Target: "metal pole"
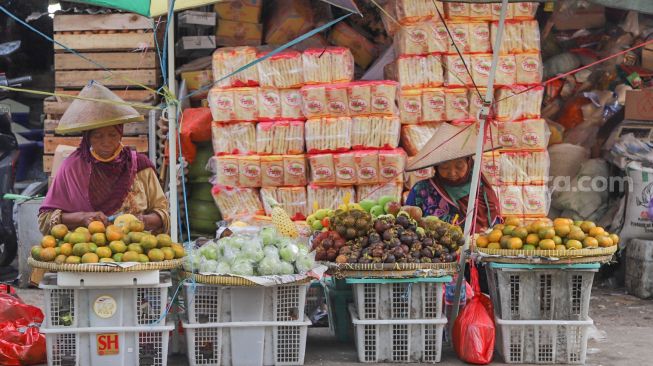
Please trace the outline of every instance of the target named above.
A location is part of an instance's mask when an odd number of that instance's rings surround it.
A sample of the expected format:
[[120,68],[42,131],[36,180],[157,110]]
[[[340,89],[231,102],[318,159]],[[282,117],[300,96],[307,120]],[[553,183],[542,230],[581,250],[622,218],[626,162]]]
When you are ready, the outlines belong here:
[[[174,103],[168,103],[167,107],[169,127],[168,131],[169,157],[169,186],[170,220],[170,235],[173,242],[178,242],[178,205],[177,164],[177,148],[176,144],[177,126],[177,111]],[[174,41],[175,35],[175,16],[173,10],[169,19],[170,23],[166,25],[168,28],[167,50],[168,74],[168,86],[171,97],[175,98],[176,92],[175,65],[175,45]],[[169,0],[168,10],[173,7],[173,0]]]
[[[478,188],[480,177],[481,162],[485,137],[484,133],[491,102],[493,99],[493,89],[496,71],[500,52],[500,48],[503,36],[508,0],[502,0],[502,6],[495,44],[497,46],[493,51],[493,55],[490,73],[488,79],[488,84],[483,107],[479,116],[479,132],[476,141],[476,149],[469,197],[464,229],[465,244],[461,250],[458,265],[458,274],[454,296],[452,315],[454,321],[457,317],[460,300],[466,262],[466,252],[469,248],[471,243],[472,228],[475,219],[474,215],[476,207],[476,202],[478,195]],[[450,330],[453,329],[453,320],[450,325]]]

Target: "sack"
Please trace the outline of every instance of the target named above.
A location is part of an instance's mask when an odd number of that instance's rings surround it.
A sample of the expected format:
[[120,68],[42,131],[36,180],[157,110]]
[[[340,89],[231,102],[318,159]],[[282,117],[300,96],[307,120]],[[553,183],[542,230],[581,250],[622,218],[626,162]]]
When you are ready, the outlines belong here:
[[45,317],[39,308],[24,303],[19,298],[12,294],[5,291],[4,293],[0,293],[0,322],[14,322],[23,319],[31,323],[41,323]]
[[14,322],[0,322],[0,365],[17,366],[42,364],[46,363],[46,343],[45,336],[39,333],[39,327],[22,320]]
[[472,264],[470,270],[471,283],[474,291],[474,295],[455,320],[453,330],[453,338],[454,348],[459,358],[465,362],[475,364],[488,364],[492,361],[495,342],[495,329],[493,308],[490,298],[481,293],[479,282],[477,268]]
[[653,169],[643,166],[638,162],[631,162],[626,167],[626,171],[633,188],[626,192],[625,217],[624,224],[620,234],[621,238],[620,245],[622,248],[631,238],[648,239],[653,239],[653,224],[648,215],[649,203],[653,197]]
[[183,111],[182,118],[180,122],[181,126],[180,136],[181,144],[181,150],[184,157],[189,164],[194,161],[196,153],[196,147],[194,142],[205,142],[211,140],[211,128],[212,116],[209,108],[188,108]]

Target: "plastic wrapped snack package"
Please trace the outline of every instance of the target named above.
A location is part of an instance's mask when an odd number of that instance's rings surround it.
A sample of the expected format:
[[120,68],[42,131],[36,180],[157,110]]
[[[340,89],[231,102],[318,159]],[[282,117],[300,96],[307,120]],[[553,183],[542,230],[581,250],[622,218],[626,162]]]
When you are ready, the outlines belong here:
[[530,20],[534,19],[536,14],[539,3],[535,2],[519,2],[517,3],[513,3],[509,4],[513,15],[513,18],[517,20]]
[[248,87],[244,87],[242,88],[236,88],[230,89],[233,91],[234,105],[234,117],[233,121],[258,121],[258,88]]
[[466,20],[470,18],[470,5],[466,3],[456,2],[451,3],[444,3],[444,8],[447,19],[456,20]]
[[222,122],[236,121],[236,113],[233,89],[225,89],[217,87],[212,87],[207,96],[209,106],[214,121]]
[[548,174],[549,167],[548,152],[545,150],[541,151],[501,152],[501,159],[500,163],[501,175],[501,179],[503,183],[516,184],[539,184],[544,183]]
[[501,215],[506,216],[522,216],[524,212],[523,196],[522,191],[522,187],[515,185],[503,185],[499,187],[499,198]]
[[414,24],[408,24],[400,28],[395,39],[395,48],[398,55],[420,55],[434,53],[443,53],[448,50],[448,46],[446,29],[442,23],[434,21],[427,21]]
[[281,118],[281,102],[280,97],[279,90],[275,88],[266,87],[258,88],[258,120],[260,121],[273,120]]
[[499,144],[505,149],[519,149],[522,147],[521,142],[522,126],[522,122],[518,121],[506,121],[499,123],[499,137],[498,135]]
[[392,182],[399,183],[403,183],[405,165],[406,163],[406,154],[404,150],[400,148],[396,149],[390,150],[382,150],[378,152],[379,179],[379,183],[387,183]]
[[371,95],[370,106],[370,112],[375,115],[388,115],[393,116],[398,114],[396,106],[398,83],[393,81],[384,80],[378,81],[370,82]]
[[516,62],[514,55],[501,55],[498,61],[497,70],[495,76],[495,83],[497,86],[508,85],[514,85],[517,81],[517,74],[518,74]]
[[263,187],[278,187],[284,185],[284,170],[283,157],[279,155],[272,155],[270,156],[261,156],[260,160],[261,170],[261,178]]
[[470,119],[477,121],[479,120],[479,115],[481,110],[483,106],[483,102],[487,89],[485,88],[479,88],[478,91],[474,89],[468,89],[469,111],[469,115]]
[[399,103],[399,108],[401,123],[404,124],[416,124],[422,122],[422,92],[418,89],[413,89],[411,90],[403,90],[400,92]]
[[469,120],[469,102],[468,98],[467,89],[460,88],[456,89],[445,89],[445,103],[446,119],[449,121],[462,121]]
[[356,197],[356,193],[353,186],[346,187],[332,186],[320,186],[310,184],[312,185],[307,186],[307,194],[308,200],[307,205],[307,209],[312,212],[314,203],[317,203],[317,206],[322,209],[335,209],[342,203],[344,198],[348,193],[351,198]]
[[436,122],[434,123],[427,123],[416,125],[408,125],[402,126],[401,141],[401,145],[410,157],[416,155],[421,150],[437,131],[442,122]]
[[340,117],[349,116],[348,83],[338,83],[336,84],[329,84],[325,85],[325,88],[327,116],[336,117]]
[[519,120],[521,115],[521,103],[522,94],[518,94],[524,89],[519,86],[505,86],[503,87],[497,87],[495,94],[495,116],[498,121],[502,121]]
[[482,157],[481,172],[488,180],[490,184],[494,186],[497,185],[501,182],[501,171],[500,167],[501,159],[500,153],[496,151],[484,153]]
[[516,78],[516,82],[520,84],[538,84],[542,81],[543,69],[541,58],[539,53],[522,53],[515,55],[515,61],[517,65]]
[[302,99],[301,94],[299,89],[280,89],[281,107],[281,119],[294,120],[303,119],[305,118],[302,111]]
[[261,196],[266,214],[271,216],[272,208],[267,203],[269,198],[274,199],[288,214],[292,220],[304,220],[307,216],[307,196],[305,187],[287,187],[273,188],[265,188],[261,189]]
[[254,155],[248,155],[244,156],[240,155],[242,156],[238,156],[238,186],[241,187],[252,188],[261,187],[262,183],[260,159],[260,156]]
[[520,22],[521,26],[522,50],[524,52],[540,52],[540,37],[539,24],[537,20],[528,20]]
[[325,85],[307,85],[299,89],[302,97],[302,112],[307,119],[324,117],[329,116]]
[[474,84],[478,86],[482,86],[488,84],[490,70],[491,70],[492,58],[492,54],[475,54],[471,56],[471,64],[470,68],[472,73]]
[[424,56],[400,56],[397,61],[398,75],[398,79],[399,83],[403,89],[419,88],[426,87],[439,87],[445,82],[441,55],[437,54],[431,54]]
[[402,183],[384,183],[386,184],[362,185],[356,185],[356,200],[361,201],[365,199],[377,200],[385,196],[393,197],[394,199],[399,200],[402,198]]
[[478,21],[479,20],[492,20],[492,13],[491,4],[487,3],[472,3],[469,10],[470,14],[470,19]]
[[[522,51],[521,38],[522,31],[521,22],[512,20],[505,22],[500,51],[501,54],[508,54],[517,53]],[[495,44],[498,30],[498,22],[491,22],[491,39],[490,37],[493,51],[499,46]]]
[[356,150],[365,149],[381,148],[388,149],[397,147],[399,142],[401,124],[398,117],[382,116],[362,116],[358,117],[352,117],[352,123],[351,136],[352,148]]
[[274,123],[275,122],[261,122],[256,125],[256,152],[261,155],[272,154],[273,152]]
[[307,120],[305,126],[305,130],[306,148],[309,153],[334,152],[341,152],[351,149],[351,118],[347,117],[340,117],[338,118],[324,118]]
[[353,116],[366,115],[370,114],[371,110],[371,86],[372,86],[370,82],[359,82],[350,83],[347,90],[348,94],[349,107],[350,115]]
[[221,213],[223,219],[230,220],[242,216],[251,216],[264,214],[263,206],[257,189],[249,188],[242,188],[218,185],[214,185],[212,192],[214,200]]
[[405,172],[404,175],[405,188],[409,190],[417,183],[423,180],[432,178],[435,174],[435,170],[432,166],[431,167],[425,168],[410,172]]
[[355,154],[356,171],[358,184],[377,184],[379,181],[379,158],[377,150],[365,150],[363,151],[356,151]]
[[257,153],[262,155],[271,154],[301,154],[304,149],[304,124],[300,121],[278,121],[276,122],[262,122],[257,124],[256,145]]
[[305,155],[283,155],[284,177],[284,186],[305,186],[307,183],[307,164]]
[[336,185],[341,186],[347,186],[356,184],[357,182],[355,155],[353,152],[348,152],[346,153],[334,154],[333,157],[335,173]]
[[395,0],[395,14],[400,23],[413,23],[426,20],[438,18],[438,11],[444,16],[445,13],[443,3],[439,1],[429,0]]
[[348,48],[340,47],[329,47],[325,49],[307,49],[302,53],[304,81],[307,84],[313,84],[347,82],[352,80],[354,75],[354,59],[352,53]]
[[336,181],[335,168],[334,163],[333,154],[317,154],[315,155],[309,155],[308,159],[310,168],[311,184],[320,185],[335,185]]
[[222,185],[235,186],[239,186],[239,165],[238,156],[232,155],[226,155],[222,156],[212,157],[210,161],[211,169],[214,173],[213,183]]
[[[500,15],[502,7],[502,3],[492,3],[491,6],[491,20],[497,21],[500,19]],[[514,15],[514,8],[509,5],[507,8],[506,14],[506,18],[504,19],[510,20],[508,19],[513,19]]]
[[490,38],[490,33],[489,24],[486,22],[470,22],[468,26],[469,26],[469,53],[491,53],[492,49]]
[[520,95],[521,99],[522,112],[521,114],[521,118],[534,119],[540,118],[541,114],[541,110],[542,102],[544,95],[544,86],[539,86],[534,88],[530,87],[524,92]]
[[223,154],[247,154],[256,151],[256,131],[255,124],[250,122],[232,123],[224,123],[212,122],[212,142],[214,153],[218,155]]
[[453,42],[449,42],[448,53],[452,54],[465,53],[470,52],[470,32],[469,23],[465,21],[449,21],[448,24],[449,29]]
[[550,196],[548,191],[546,185],[526,185],[522,187],[523,196],[524,212],[525,215],[533,217],[543,217],[547,215],[550,207]]
[[422,90],[422,115],[421,122],[431,122],[446,121],[446,108],[445,89],[439,88],[428,88]]
[[255,86],[259,85],[258,69],[255,67],[250,67],[235,74],[225,79],[224,77],[253,61],[257,59],[256,49],[252,47],[223,47],[216,50],[213,54],[212,59],[213,73],[214,81],[218,87],[232,87]]
[[[301,53],[291,50],[281,52],[257,64],[258,72],[261,86],[281,88],[297,88],[302,86],[303,82],[302,60]],[[257,55],[258,58],[265,56],[268,52],[262,52]]]
[[524,120],[521,124],[522,128],[521,139],[521,147],[528,149],[543,149],[547,148],[550,134],[550,131],[546,122],[544,119],[530,119],[528,120]]
[[470,55],[463,55],[462,60],[458,54],[454,55],[443,55],[445,65],[444,82],[445,85],[451,87],[460,87],[470,85],[472,85],[472,80],[466,69],[465,65],[471,65],[471,59]]

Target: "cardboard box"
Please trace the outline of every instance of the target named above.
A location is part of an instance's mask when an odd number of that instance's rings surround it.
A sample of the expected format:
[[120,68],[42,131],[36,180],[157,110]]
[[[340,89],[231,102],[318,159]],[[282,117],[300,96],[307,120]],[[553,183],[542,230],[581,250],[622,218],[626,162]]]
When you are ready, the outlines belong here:
[[214,9],[219,19],[237,21],[251,23],[258,23],[260,19],[262,4],[262,0],[233,0],[231,1],[225,1],[215,4]]
[[214,27],[216,24],[216,14],[211,12],[189,11],[185,11],[179,14],[178,21],[179,27],[185,28],[206,27]]
[[625,119],[637,121],[653,121],[653,89],[644,89],[642,90],[635,90],[627,91],[626,95],[625,110]]
[[[553,15],[553,19],[554,25],[557,30],[574,30],[590,28],[600,28],[604,26],[606,21],[605,14],[605,7],[598,5],[573,5],[563,4],[559,1],[556,5],[556,9]],[[564,5],[564,9],[560,7]]]
[[378,54],[378,49],[371,41],[350,26],[343,22],[341,22],[334,26],[330,34],[330,42],[335,45],[345,47],[350,49],[357,65],[365,69],[375,60]]
[[212,70],[201,70],[195,71],[185,72],[181,73],[181,78],[186,82],[186,86],[189,91],[194,91],[199,89],[204,86],[210,86],[213,82],[213,75]]
[[262,24],[225,20],[219,20],[216,35],[216,44],[223,46],[257,46],[261,44],[263,29]]
[[176,49],[179,55],[182,56],[188,55],[194,52],[201,51],[212,52],[216,47],[216,41],[215,36],[184,36],[178,40],[176,45]]
[[265,40],[267,44],[278,45],[283,44],[305,33],[313,28],[314,21],[313,14],[310,4],[307,0],[277,0],[269,6],[271,11],[266,23],[266,30]]

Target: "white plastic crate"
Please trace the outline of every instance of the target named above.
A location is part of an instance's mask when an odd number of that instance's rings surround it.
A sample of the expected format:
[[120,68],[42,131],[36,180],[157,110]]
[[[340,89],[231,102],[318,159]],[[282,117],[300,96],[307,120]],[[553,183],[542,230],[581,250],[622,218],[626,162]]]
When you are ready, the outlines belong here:
[[107,281],[107,273],[99,272],[58,272],[56,279],[56,285],[63,287],[75,287],[80,288],[91,287],[96,288],[101,287],[105,288],[109,287],[126,286],[151,286],[159,284],[159,280],[162,272],[158,270],[147,270],[149,271],[115,272],[111,272],[111,281]]
[[187,351],[189,366],[199,366],[240,365],[244,366],[255,365],[303,365],[305,354],[307,331],[310,321],[259,322],[241,322],[197,324],[183,324],[188,346]]
[[430,319],[443,317],[443,283],[450,282],[451,277],[444,277],[440,279],[428,279],[435,282],[416,282],[423,279],[410,279],[415,282],[392,280],[388,283],[374,283],[370,280],[348,279],[348,283],[352,283],[354,301],[357,313],[361,320],[384,319]]
[[441,357],[443,333],[447,318],[412,319],[398,320],[360,320],[353,306],[350,306],[349,311],[355,328],[357,349],[359,361],[365,363],[391,362],[398,363],[420,362],[425,363],[435,363],[440,362]]
[[528,320],[503,320],[496,317],[497,333],[497,348],[503,356],[506,363],[533,364],[584,364],[586,359],[588,335],[589,327],[593,325],[592,319],[580,321]]
[[493,302],[496,317],[506,320],[587,320],[588,316],[591,291],[594,275],[598,270],[599,264],[561,265],[512,265],[491,263],[486,266],[490,295]]
[[303,319],[308,284],[296,284],[267,287],[231,287],[215,285],[195,284],[186,282],[185,287],[185,298],[189,324],[202,323],[223,323],[237,321],[294,321]]
[[307,291],[306,298],[305,313],[310,316],[312,315],[315,310],[322,306],[326,304],[325,295],[325,290],[323,286],[320,282],[316,281],[309,286]]
[[168,288],[171,284],[170,274],[166,273],[161,273],[158,285],[146,286],[136,285],[111,288],[103,288],[87,287],[82,288],[70,287],[61,287],[56,285],[58,274],[47,274],[38,286],[44,290],[45,304],[45,319],[44,326],[48,328],[78,328],[102,326],[117,327],[139,325],[151,325],[156,323],[160,320],[166,309]]
[[126,366],[167,366],[169,332],[175,328],[172,324],[167,326],[111,327],[77,328],[53,329],[41,328],[41,332],[46,335],[47,356],[48,366],[74,366],[78,365],[111,366],[119,365]]

